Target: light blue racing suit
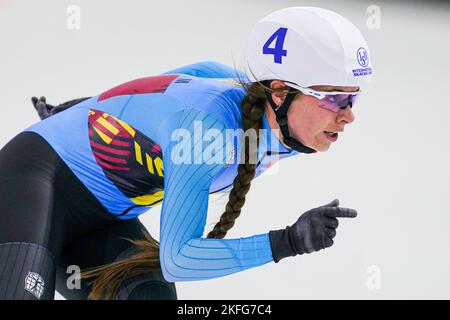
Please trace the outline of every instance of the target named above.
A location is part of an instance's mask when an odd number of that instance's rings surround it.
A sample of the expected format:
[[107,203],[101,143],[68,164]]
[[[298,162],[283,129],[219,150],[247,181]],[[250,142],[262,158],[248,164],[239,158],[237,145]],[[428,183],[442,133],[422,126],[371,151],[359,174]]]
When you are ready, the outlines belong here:
[[[240,156],[239,139],[233,139],[232,132],[242,127],[240,104],[246,93],[239,83],[235,69],[216,62],[207,61],[176,69],[157,76],[137,79],[115,87],[25,129],[39,134],[48,142],[79,179],[105,207],[111,214],[121,219],[131,219],[147,211],[151,207],[162,203],[160,229],[160,258],[163,274],[167,281],[192,281],[219,277],[262,265],[273,260],[268,233],[233,239],[215,239],[202,237],[207,217],[209,193],[229,190],[236,175]],[[270,129],[264,114],[263,125],[268,134],[261,134],[258,155],[257,177],[266,170],[274,160],[298,154],[295,150],[285,148]],[[244,74],[239,73],[239,78],[248,81]]]

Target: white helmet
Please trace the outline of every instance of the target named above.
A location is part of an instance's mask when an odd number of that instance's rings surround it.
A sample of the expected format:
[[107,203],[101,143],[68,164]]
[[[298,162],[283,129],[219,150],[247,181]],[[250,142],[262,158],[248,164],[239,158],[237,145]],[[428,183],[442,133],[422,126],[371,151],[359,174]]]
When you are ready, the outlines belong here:
[[314,85],[354,86],[360,87],[369,82],[372,72],[372,68],[368,46],[360,31],[348,20],[335,12],[326,9],[313,7],[290,7],[272,13],[257,22],[249,36],[246,57],[246,75],[252,81],[258,81],[276,79],[292,82],[300,86],[306,87]]

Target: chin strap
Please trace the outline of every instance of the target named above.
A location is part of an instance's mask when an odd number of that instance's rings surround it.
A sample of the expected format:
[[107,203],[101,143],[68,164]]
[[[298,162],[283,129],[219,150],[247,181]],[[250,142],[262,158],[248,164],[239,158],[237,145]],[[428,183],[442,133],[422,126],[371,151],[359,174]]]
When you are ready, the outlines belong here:
[[271,93],[266,90],[265,92],[268,100],[272,107],[275,113],[277,122],[279,125],[283,136],[283,140],[288,146],[297,151],[303,153],[315,153],[318,151],[313,149],[306,146],[299,141],[290,136],[288,125],[287,113],[292,101],[296,94],[287,94],[285,99],[282,105],[278,106],[275,103],[272,98]]

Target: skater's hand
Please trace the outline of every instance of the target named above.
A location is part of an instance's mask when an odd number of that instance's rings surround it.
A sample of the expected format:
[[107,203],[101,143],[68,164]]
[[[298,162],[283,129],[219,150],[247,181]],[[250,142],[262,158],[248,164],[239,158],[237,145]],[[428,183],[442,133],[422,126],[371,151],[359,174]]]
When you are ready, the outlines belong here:
[[56,106],[51,105],[47,103],[46,102],[46,98],[42,97],[38,99],[37,97],[32,97],[31,100],[41,120],[45,119],[57,113],[61,112],[70,108],[73,106],[90,98],[91,97],[86,97],[82,98],[74,99],[58,105]]
[[291,226],[287,226],[285,229],[272,231],[269,232],[274,260],[276,262],[288,256],[294,256],[299,254],[310,253],[324,249],[333,245],[333,239],[336,235],[336,230],[339,224],[338,218],[353,218],[357,216],[357,211],[353,209],[339,207],[339,200],[335,199],[330,203],[310,210],[303,213],[295,223]]
[[52,115],[52,111],[55,107],[46,103],[46,98],[42,96],[39,99],[35,96],[31,98],[32,103],[38,114],[41,120],[47,118]]

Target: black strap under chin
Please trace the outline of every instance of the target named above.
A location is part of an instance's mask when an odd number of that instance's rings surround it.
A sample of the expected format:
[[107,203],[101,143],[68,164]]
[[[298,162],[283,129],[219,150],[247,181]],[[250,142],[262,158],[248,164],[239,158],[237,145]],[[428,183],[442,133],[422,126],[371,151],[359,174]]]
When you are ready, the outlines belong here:
[[270,92],[266,90],[265,92],[268,100],[272,107],[275,113],[277,122],[279,125],[283,136],[283,140],[288,146],[297,151],[303,153],[316,153],[317,151],[304,145],[301,142],[290,136],[288,125],[288,121],[287,114],[289,108],[295,96],[295,94],[290,93],[286,95],[286,98],[281,106],[277,106],[273,100]]

